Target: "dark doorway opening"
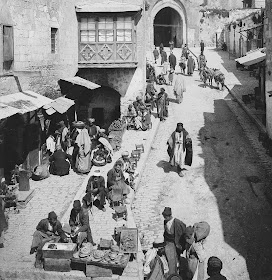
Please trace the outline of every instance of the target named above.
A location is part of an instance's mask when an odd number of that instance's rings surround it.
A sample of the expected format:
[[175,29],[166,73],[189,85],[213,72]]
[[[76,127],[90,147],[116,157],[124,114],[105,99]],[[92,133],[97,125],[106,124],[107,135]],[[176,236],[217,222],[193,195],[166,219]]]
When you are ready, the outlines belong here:
[[181,47],[183,43],[183,24],[182,19],[178,12],[170,7],[166,7],[159,11],[155,17],[154,22],[154,46],[158,46],[162,43],[164,44],[163,45],[168,47],[171,40],[173,40],[175,48],[176,47]]
[[92,119],[93,117],[96,121],[95,122],[99,127],[100,125],[100,127],[104,125],[104,108],[93,108],[92,111]]

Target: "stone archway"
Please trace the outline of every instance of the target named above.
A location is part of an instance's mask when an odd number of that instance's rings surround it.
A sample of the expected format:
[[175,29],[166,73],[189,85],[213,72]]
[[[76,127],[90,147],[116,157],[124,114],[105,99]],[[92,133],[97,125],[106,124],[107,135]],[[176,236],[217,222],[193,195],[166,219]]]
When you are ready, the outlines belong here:
[[188,36],[187,27],[187,16],[185,8],[181,0],[178,2],[174,0],[163,0],[156,3],[151,10],[150,18],[150,22],[151,32],[149,33],[151,37],[150,38],[149,43],[150,41],[151,48],[154,44],[154,30],[153,26],[156,15],[163,9],[166,8],[171,8],[176,11],[179,15],[182,21],[182,40],[183,44],[188,42],[187,41]]

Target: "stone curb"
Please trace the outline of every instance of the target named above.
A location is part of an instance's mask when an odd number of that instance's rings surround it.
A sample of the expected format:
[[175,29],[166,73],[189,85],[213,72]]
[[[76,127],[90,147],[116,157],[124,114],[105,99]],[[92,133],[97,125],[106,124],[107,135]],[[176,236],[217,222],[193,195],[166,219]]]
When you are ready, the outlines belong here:
[[[272,166],[271,157],[267,155],[265,150],[261,145],[256,137],[253,136],[251,132],[246,126],[246,124],[244,120],[240,117],[236,111],[233,107],[233,106],[226,102],[228,106],[233,113],[237,118],[237,120],[241,126],[245,133],[245,134],[256,153],[260,161],[259,165],[262,165],[268,178],[268,183],[266,188],[265,189],[265,195],[267,199],[267,200],[270,204],[272,207],[272,190],[270,187],[272,183]],[[242,108],[250,119],[256,124],[258,130],[262,132],[266,133],[266,130],[262,123],[253,116],[242,100],[234,95],[234,93],[226,86],[229,92],[234,98],[237,102]]]
[[225,86],[228,90],[231,95],[239,104],[242,108],[248,115],[256,124],[259,130],[264,133],[267,133],[267,131],[265,127],[251,112],[247,107],[243,101],[237,96],[233,93],[237,92],[233,89],[229,89],[229,88],[226,84]]

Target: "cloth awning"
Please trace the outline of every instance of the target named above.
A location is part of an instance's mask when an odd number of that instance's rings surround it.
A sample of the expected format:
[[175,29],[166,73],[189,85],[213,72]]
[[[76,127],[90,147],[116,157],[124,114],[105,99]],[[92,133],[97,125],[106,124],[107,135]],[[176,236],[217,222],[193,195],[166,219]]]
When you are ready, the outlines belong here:
[[77,85],[93,90],[98,88],[102,86],[99,85],[94,83],[80,77],[76,76],[75,77],[69,78],[63,78],[59,80],[60,83],[65,82],[71,83],[73,85]]
[[25,92],[20,92],[0,97],[0,103],[1,103],[14,108],[14,109],[18,110],[18,113],[23,114],[27,113],[28,112],[34,111],[42,107],[47,104],[51,103],[52,99],[46,97],[31,91],[23,91]]
[[263,61],[266,59],[266,52],[265,54],[264,50],[258,50],[250,52],[245,56],[234,60],[237,62],[245,66],[249,66]]
[[121,3],[110,1],[106,3],[99,3],[101,2],[95,3],[83,2],[76,5],[76,12],[93,12],[91,13],[100,12],[136,12],[142,10],[142,7],[139,5],[131,4]]
[[0,103],[0,120],[4,119],[16,114],[17,113],[19,113],[19,110],[13,107],[7,105],[3,103]]
[[56,99],[49,104],[44,105],[43,107],[48,115],[51,115],[57,112],[61,114],[66,113],[69,108],[75,104],[73,100],[64,97],[60,97]]

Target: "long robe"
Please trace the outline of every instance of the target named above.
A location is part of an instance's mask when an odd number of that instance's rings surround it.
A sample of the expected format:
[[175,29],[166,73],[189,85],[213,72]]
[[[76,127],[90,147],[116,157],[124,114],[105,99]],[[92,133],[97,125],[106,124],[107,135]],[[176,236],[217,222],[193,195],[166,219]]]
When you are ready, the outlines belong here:
[[193,58],[191,57],[193,56],[189,56],[187,65],[187,69],[188,75],[192,75],[194,71],[195,67],[195,62]]
[[176,63],[176,56],[175,55],[171,53],[169,56],[170,69],[172,67],[175,71]]
[[157,103],[157,110],[158,118],[160,118],[160,120],[163,120],[164,117],[168,117],[167,100],[167,94],[165,93],[163,94],[159,94],[157,100],[156,99]]
[[164,239],[166,244],[165,249],[166,259],[167,257],[169,268],[169,275],[176,273],[177,273],[177,265],[179,261],[179,255],[184,252],[185,246],[185,241],[184,234],[186,229],[186,225],[181,221],[175,218],[170,229],[171,233],[170,234],[167,230],[167,223],[165,220],[164,225],[165,230],[164,233]]
[[186,138],[188,138],[188,133],[184,128],[183,131],[180,133],[179,133],[175,131],[172,133],[167,142],[168,146],[168,147],[167,151],[170,158],[170,160],[169,161],[172,166],[176,166],[180,168],[182,168],[184,164],[186,147],[185,145],[186,141]]
[[91,142],[90,137],[88,133],[88,130],[84,128],[78,135],[75,142],[79,148],[79,149],[76,160],[76,168],[78,172],[82,173],[86,173],[90,171],[91,165],[90,155],[91,147]]
[[177,75],[174,83],[174,94],[175,92],[176,99],[178,103],[181,103],[183,99],[183,92],[186,92],[186,88],[185,81],[182,75]]

